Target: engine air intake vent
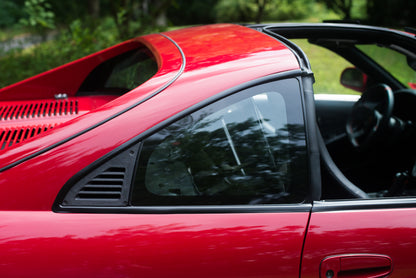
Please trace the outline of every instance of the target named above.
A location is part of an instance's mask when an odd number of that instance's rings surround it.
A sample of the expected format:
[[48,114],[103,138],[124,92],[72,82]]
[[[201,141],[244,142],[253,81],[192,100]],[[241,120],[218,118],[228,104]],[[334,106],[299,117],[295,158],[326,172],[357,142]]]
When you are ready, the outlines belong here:
[[50,129],[54,128],[57,124],[50,124],[48,125],[42,125],[25,127],[7,128],[0,128],[0,150],[2,150],[33,137]]
[[0,120],[3,121],[7,120],[24,119],[30,118],[49,117],[75,115],[79,114],[78,101],[79,100],[73,99],[69,100],[45,100],[29,101],[25,103],[17,103],[5,105],[0,107]]

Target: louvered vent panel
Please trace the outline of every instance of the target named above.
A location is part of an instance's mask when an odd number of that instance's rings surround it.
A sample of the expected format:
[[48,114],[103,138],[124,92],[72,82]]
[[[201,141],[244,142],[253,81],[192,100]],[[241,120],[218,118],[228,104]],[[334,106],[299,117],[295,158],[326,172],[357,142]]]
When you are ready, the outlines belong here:
[[33,137],[50,129],[54,128],[57,124],[51,124],[49,125],[44,125],[38,126],[11,128],[0,129],[0,150],[2,150]]
[[129,195],[135,168],[135,164],[140,144],[136,144],[119,152],[115,153],[105,161],[97,161],[98,165],[92,164],[69,180],[62,188],[58,195],[53,207],[53,211],[89,211],[91,207],[109,209],[121,207],[128,207],[129,203]]
[[126,169],[121,167],[111,167],[106,170],[92,179],[85,185],[81,189],[76,196],[76,200],[121,200],[122,196],[123,185],[126,173]]
[[43,117],[61,116],[72,115],[76,115],[79,113],[79,109],[78,100],[54,100],[52,101],[33,101],[29,103],[19,104],[7,105],[0,107],[0,120],[3,121],[18,119],[36,118]]

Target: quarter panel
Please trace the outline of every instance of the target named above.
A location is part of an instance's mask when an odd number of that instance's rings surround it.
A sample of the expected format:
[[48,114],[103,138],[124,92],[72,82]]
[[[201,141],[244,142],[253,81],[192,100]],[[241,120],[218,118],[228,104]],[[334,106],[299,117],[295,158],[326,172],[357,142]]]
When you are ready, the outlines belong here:
[[291,277],[298,276],[301,250],[305,228],[309,213],[268,213],[222,214],[125,215],[109,214],[57,214],[50,212],[1,212],[2,225],[0,229],[0,277],[25,277],[29,276],[44,277],[178,277]]

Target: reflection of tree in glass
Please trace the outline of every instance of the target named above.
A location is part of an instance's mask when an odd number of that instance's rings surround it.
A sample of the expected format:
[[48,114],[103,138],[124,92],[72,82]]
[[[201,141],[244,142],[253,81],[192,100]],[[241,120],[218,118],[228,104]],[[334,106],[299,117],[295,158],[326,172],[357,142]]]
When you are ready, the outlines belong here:
[[[152,167],[149,163],[145,180],[152,180],[152,184],[156,184],[167,187],[172,195],[187,196],[220,196],[231,203],[272,203],[278,201],[300,198],[304,198],[305,194],[290,196],[294,181],[293,176],[305,176],[300,170],[305,172],[305,142],[303,125],[288,125],[273,133],[264,131],[259,121],[252,118],[240,122],[221,125],[221,118],[199,121],[191,127],[180,122],[170,128],[171,133],[154,150],[149,161],[152,165],[158,164],[163,166],[169,172],[182,172],[172,174],[164,181],[158,166],[151,171]],[[306,181],[302,181],[300,190],[303,191]],[[149,190],[157,194],[157,190]],[[299,161],[302,166],[298,167]],[[295,167],[297,172],[293,173]],[[166,185],[161,185],[161,181]]]

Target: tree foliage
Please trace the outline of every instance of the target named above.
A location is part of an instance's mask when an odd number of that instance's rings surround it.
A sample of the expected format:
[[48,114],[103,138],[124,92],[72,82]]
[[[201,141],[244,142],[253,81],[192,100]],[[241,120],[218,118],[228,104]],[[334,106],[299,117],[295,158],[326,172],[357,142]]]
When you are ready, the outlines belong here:
[[167,16],[172,25],[178,25],[201,24],[211,23],[215,22],[216,15],[214,9],[219,0],[206,0],[202,1],[186,0],[174,0],[168,8],[167,11]]
[[17,23],[22,16],[23,14],[21,7],[23,4],[18,1],[8,0],[4,0],[0,1],[0,27],[4,27],[11,26]]
[[216,17],[218,21],[229,22],[249,22],[254,20],[254,16],[256,7],[254,1],[240,0],[220,0],[215,8],[216,13]]
[[367,0],[367,7],[368,23],[376,25],[382,25],[396,27],[412,26],[413,28],[416,24],[416,18],[414,14],[416,10],[416,1],[400,0]]
[[345,19],[351,19],[351,12],[353,4],[353,0],[317,0],[321,2],[322,2],[330,9],[339,14]]
[[[318,20],[323,18],[323,14],[328,15],[328,10],[322,6],[329,7],[345,18],[357,16],[357,6],[361,18],[368,16],[368,23],[376,25],[385,25],[393,27],[410,26],[416,26],[416,18],[411,13],[416,10],[416,1],[398,0],[239,0],[206,0],[202,1],[188,0],[73,0],[69,1],[57,0],[0,0],[0,27],[15,25],[14,28],[2,28],[0,34],[3,41],[23,32],[44,32],[56,28],[54,41],[48,41],[24,50],[20,49],[5,50],[0,46],[0,62],[1,68],[0,87],[16,82],[25,78],[99,50],[123,40],[146,33],[162,31],[165,25],[183,25],[202,24],[218,22],[273,22],[290,20],[294,21],[314,17]],[[18,22],[22,17],[28,28],[23,28]]]
[[110,2],[110,8],[111,14],[117,26],[119,38],[124,39],[144,33],[147,30],[152,30],[156,28],[165,27],[167,26],[166,12],[173,0],[114,0]]
[[51,5],[45,0],[25,0],[23,12],[24,10],[26,17],[21,19],[20,21],[22,24],[31,28],[38,33],[44,33],[46,29],[51,29],[55,28],[55,14],[51,9]]
[[226,22],[254,22],[259,23],[265,21],[275,21],[293,19],[291,20],[301,19],[307,16],[310,12],[313,2],[305,0],[219,0],[215,8],[216,17],[217,21]]
[[260,23],[263,19],[266,8],[269,4],[270,4],[271,0],[255,0],[256,8],[255,21],[256,23]]

